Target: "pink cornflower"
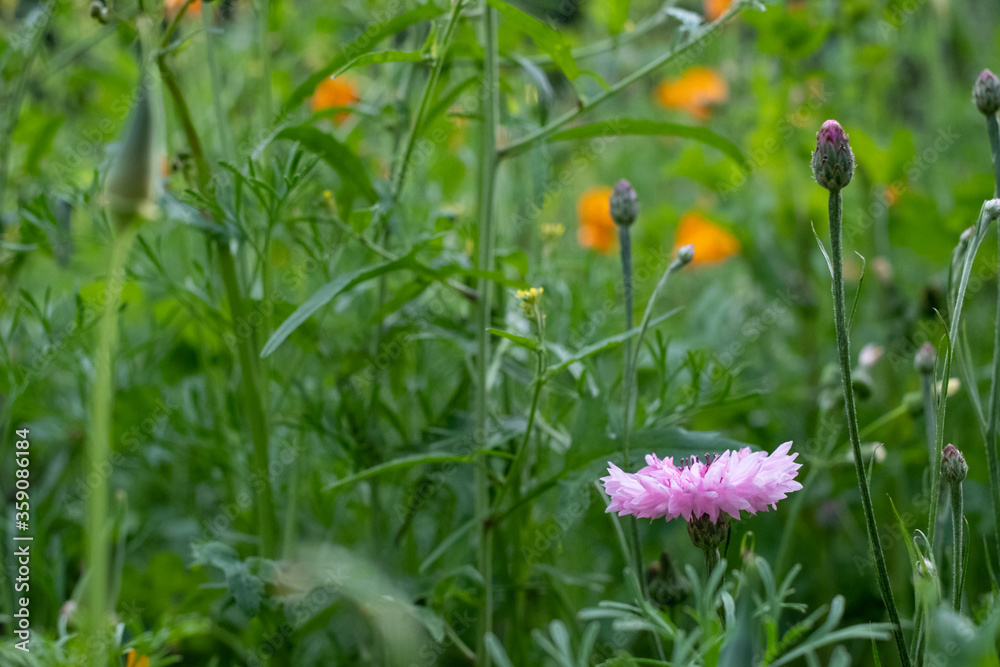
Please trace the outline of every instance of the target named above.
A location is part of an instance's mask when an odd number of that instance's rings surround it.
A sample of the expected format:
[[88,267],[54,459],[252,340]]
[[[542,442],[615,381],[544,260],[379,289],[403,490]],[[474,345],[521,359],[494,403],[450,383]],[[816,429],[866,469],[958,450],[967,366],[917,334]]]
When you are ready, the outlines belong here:
[[672,457],[660,460],[654,453],[646,456],[647,466],[635,473],[627,473],[609,462],[609,476],[601,478],[611,501],[606,511],[643,518],[683,518],[689,522],[706,515],[714,523],[723,512],[738,520],[741,511],[756,512],[776,508],[776,502],[785,498],[788,493],[801,489],[802,485],[794,479],[801,464],[793,462],[798,453],[788,455],[792,442],[786,442],[769,455],[764,451],[752,452],[749,447],[736,451],[727,451],[704,464],[695,456],[688,462],[682,460],[680,468],[674,465]]

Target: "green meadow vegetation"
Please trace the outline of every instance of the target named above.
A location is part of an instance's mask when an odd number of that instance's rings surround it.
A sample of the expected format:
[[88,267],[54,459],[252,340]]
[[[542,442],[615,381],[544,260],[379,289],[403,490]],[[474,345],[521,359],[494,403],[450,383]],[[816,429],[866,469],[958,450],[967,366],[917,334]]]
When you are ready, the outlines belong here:
[[322,665],[633,666],[1000,666],[1000,198],[1000,5],[952,0],[639,0],[0,0],[0,484],[6,509],[0,529],[0,665],[279,667]]

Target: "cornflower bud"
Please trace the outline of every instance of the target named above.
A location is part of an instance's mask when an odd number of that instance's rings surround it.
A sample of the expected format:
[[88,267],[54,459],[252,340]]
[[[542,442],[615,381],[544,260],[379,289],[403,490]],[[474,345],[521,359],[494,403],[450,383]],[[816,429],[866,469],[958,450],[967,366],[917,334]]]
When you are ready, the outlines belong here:
[[854,156],[849,144],[848,136],[836,120],[826,120],[817,134],[817,147],[812,157],[811,164],[814,177],[817,183],[832,192],[839,191],[848,185],[852,179],[855,166]]
[[620,226],[630,226],[636,219],[638,214],[639,206],[637,195],[633,187],[627,179],[621,179],[615,186],[612,194],[610,198],[610,214],[615,223]]
[[987,116],[995,115],[1000,108],[1000,80],[993,72],[988,69],[984,69],[977,79],[973,89],[973,100],[975,105],[981,113]]

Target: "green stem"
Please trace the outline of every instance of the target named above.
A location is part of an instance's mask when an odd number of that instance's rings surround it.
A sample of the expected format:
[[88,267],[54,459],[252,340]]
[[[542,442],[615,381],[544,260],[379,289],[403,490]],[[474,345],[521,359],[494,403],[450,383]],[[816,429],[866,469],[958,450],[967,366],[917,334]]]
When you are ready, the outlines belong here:
[[512,157],[528,150],[536,143],[546,139],[577,118],[618,94],[620,91],[651,73],[666,63],[681,55],[713,33],[717,29],[742,9],[745,2],[739,0],[731,5],[728,11],[695,35],[691,37],[683,44],[663,54],[591,98],[586,100],[581,99],[574,108],[544,126],[509,144],[499,154],[500,158]]
[[851,373],[851,362],[849,336],[846,319],[845,292],[843,273],[842,228],[842,195],[839,190],[829,192],[829,210],[832,252],[834,316],[845,401],[845,410],[857,477],[866,523],[867,535],[876,566],[881,595],[890,619],[894,626],[893,631],[902,666],[909,667],[909,658],[891,588],[884,556],[880,543],[863,461]]
[[963,534],[964,508],[963,489],[961,483],[952,483],[951,488],[951,496],[953,527],[953,553],[952,557],[953,573],[952,586],[953,584],[952,598],[953,606],[956,612],[961,612],[961,583],[963,579]]
[[276,558],[277,534],[277,525],[269,467],[269,436],[266,421],[266,414],[258,379],[257,356],[253,348],[253,335],[241,335],[240,324],[247,322],[233,256],[226,240],[220,240],[217,244],[220,268],[229,304],[233,334],[236,340],[242,377],[239,383],[242,394],[245,416],[249,420],[253,447],[252,467],[256,479],[252,486],[254,492],[260,541],[261,555],[266,558]]
[[[998,557],[998,563],[1000,563],[1000,466],[997,461],[997,446],[998,424],[1000,424],[1000,288],[998,286],[994,333],[993,361],[988,408],[988,419],[985,440],[994,522],[994,531]],[[1000,193],[1000,129],[995,115],[987,116],[987,127],[995,178],[994,198]],[[1000,227],[998,227],[998,252],[1000,252]],[[975,388],[970,387],[970,392]]]
[[271,80],[270,51],[268,44],[270,7],[270,0],[256,0],[254,3],[256,11],[256,19],[261,62],[262,96],[261,101],[264,112],[261,127],[270,127],[272,123],[272,113],[273,105],[272,101]]
[[935,389],[933,373],[921,373],[921,386],[922,400],[924,411],[925,425],[930,466],[940,465],[940,461],[935,461],[936,439],[937,428],[936,417],[936,408],[934,392]]
[[[482,96],[483,100],[478,187],[478,214],[479,220],[477,258],[477,269],[488,272],[494,266],[494,241],[493,214],[497,164],[496,135],[498,116],[498,43],[496,11],[485,0],[481,0],[482,16],[482,40],[484,55]],[[480,277],[477,282],[478,299],[476,337],[477,343],[475,407],[475,438],[486,439],[488,412],[487,378],[489,363],[489,345],[488,330],[491,314],[491,282],[485,277]],[[477,654],[485,667],[489,667],[491,661],[485,645],[486,637],[493,629],[492,554],[492,527],[490,521],[484,520],[480,525],[479,568],[483,581],[484,590],[480,603]],[[475,494],[476,516],[487,517],[490,506],[490,474],[487,457],[479,457],[475,473]]]
[[88,623],[90,627],[89,655],[91,665],[106,665],[109,640],[107,629],[108,618],[107,597],[109,555],[108,534],[107,530],[109,459],[114,399],[114,369],[118,338],[118,312],[125,279],[125,266],[134,235],[132,230],[126,229],[116,233],[112,244],[102,320],[99,326],[95,357],[95,376],[90,408],[90,434],[87,451],[87,479],[95,482],[87,501],[86,530],[88,549]]

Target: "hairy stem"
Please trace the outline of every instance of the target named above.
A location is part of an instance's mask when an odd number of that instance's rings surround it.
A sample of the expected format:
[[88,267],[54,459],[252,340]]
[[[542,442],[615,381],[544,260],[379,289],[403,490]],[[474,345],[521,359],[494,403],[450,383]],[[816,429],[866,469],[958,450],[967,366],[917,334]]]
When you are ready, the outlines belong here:
[[[994,333],[993,361],[988,408],[988,418],[984,445],[986,450],[994,521],[994,532],[998,558],[998,564],[1000,564],[1000,466],[997,461],[997,446],[998,424],[1000,424],[1000,286],[998,286]],[[1000,131],[996,115],[986,117],[988,135],[995,177],[994,198],[1000,193]],[[1000,252],[1000,227],[998,227],[998,252]]]
[[88,584],[87,597],[90,665],[106,665],[109,644],[107,596],[109,556],[108,533],[107,529],[109,460],[114,400],[114,369],[118,338],[118,312],[125,279],[125,266],[134,235],[132,230],[115,231],[109,263],[109,271],[104,294],[104,313],[99,327],[95,355],[95,376],[90,405],[90,436],[87,449],[87,479],[95,482],[87,499],[86,530],[88,561]]
[[961,583],[963,579],[963,536],[964,508],[963,489],[961,483],[952,483],[951,488],[951,500],[953,524],[953,554],[952,561],[953,569],[952,587],[953,585],[952,598],[953,606],[956,612],[961,611]]
[[851,373],[851,359],[846,314],[842,251],[842,195],[839,190],[830,192],[829,209],[831,240],[831,260],[833,267],[833,295],[835,324],[848,428],[865,518],[868,539],[876,567],[878,581],[882,598],[890,619],[894,626],[893,631],[902,666],[909,667],[909,658],[891,588],[884,556],[880,543],[863,461]]

